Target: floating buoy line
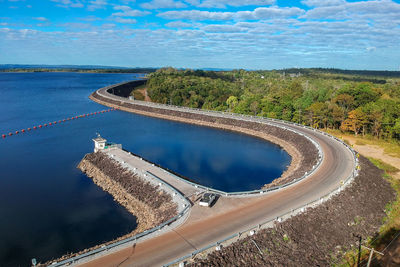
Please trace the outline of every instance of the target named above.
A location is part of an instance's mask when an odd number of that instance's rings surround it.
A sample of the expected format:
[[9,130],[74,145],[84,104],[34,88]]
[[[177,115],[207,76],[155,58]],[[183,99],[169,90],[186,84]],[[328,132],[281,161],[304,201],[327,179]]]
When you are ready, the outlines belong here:
[[117,110],[117,108],[110,108],[112,109],[108,109],[94,112],[91,113],[83,114],[60,120],[46,123],[20,130],[12,131],[11,131],[7,134],[5,133],[1,135],[2,139],[4,139],[8,136],[11,136],[20,134],[50,126],[55,126],[55,125],[63,123],[81,118],[83,118],[100,114]]

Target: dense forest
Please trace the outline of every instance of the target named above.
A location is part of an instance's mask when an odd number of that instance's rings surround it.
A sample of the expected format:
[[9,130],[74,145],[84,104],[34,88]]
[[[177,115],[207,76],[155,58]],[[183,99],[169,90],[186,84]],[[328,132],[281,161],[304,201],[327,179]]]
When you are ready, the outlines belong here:
[[152,101],[161,103],[213,110],[226,111],[280,119],[308,125],[318,128],[338,129],[358,135],[371,135],[377,138],[400,139],[400,72],[357,72],[322,69],[296,69],[276,71],[249,71],[241,70],[225,71],[179,70],[171,68],[162,68],[148,75],[147,92]]

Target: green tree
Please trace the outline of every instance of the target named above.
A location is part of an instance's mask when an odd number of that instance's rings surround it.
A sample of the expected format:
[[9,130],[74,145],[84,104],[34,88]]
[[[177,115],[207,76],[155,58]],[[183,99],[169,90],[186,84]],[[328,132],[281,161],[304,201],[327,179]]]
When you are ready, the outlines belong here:
[[321,124],[325,128],[327,127],[327,123],[328,119],[327,114],[328,110],[328,106],[326,103],[320,102],[314,102],[307,110],[309,113],[309,117],[311,121],[311,125],[316,128],[320,128]]
[[235,96],[230,96],[226,101],[227,106],[228,104],[229,110],[230,111],[231,111],[237,106],[238,102],[238,98]]

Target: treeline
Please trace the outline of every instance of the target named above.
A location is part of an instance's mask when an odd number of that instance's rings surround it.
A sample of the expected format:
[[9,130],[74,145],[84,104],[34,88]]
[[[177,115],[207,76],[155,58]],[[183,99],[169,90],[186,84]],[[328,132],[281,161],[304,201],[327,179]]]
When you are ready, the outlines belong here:
[[[351,76],[347,74],[340,78],[340,73],[308,69],[304,71],[251,71],[239,70],[218,72],[197,70],[178,70],[171,68],[164,68],[150,74],[147,84],[148,95],[154,102],[214,110],[226,111],[287,120],[319,128],[338,129],[356,134],[369,134],[379,138],[400,138],[400,78],[384,78],[384,83],[380,82],[373,83],[375,76]],[[370,81],[358,81],[365,78]]]
[[311,75],[315,74],[319,75],[324,74],[332,75],[333,74],[339,74],[353,76],[360,76],[360,78],[366,77],[366,76],[370,77],[374,77],[378,78],[379,77],[400,78],[400,71],[389,71],[367,70],[348,70],[329,68],[306,68],[308,69],[300,68],[292,68],[288,69],[284,69],[279,71],[281,72],[292,73],[296,73],[301,72],[299,73]]

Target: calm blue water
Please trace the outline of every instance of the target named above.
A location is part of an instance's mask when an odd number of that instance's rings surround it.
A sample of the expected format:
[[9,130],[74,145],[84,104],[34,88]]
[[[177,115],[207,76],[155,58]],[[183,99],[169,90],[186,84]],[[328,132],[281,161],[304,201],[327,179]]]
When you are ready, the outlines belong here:
[[[111,196],[101,190],[76,168],[81,158],[93,149],[92,139],[97,131],[110,141],[123,144],[124,148],[188,177],[202,184],[227,191],[238,191],[256,189],[280,176],[290,162],[290,156],[278,147],[256,138],[224,131],[150,118],[119,111],[113,111],[10,137],[0,140],[0,266],[27,266],[32,257],[42,261],[80,250],[117,237],[132,231],[136,226],[136,219],[113,201]],[[6,133],[73,116],[100,110],[105,108],[87,99],[91,92],[103,86],[137,78],[135,74],[88,74],[66,73],[0,73],[0,135]]]

